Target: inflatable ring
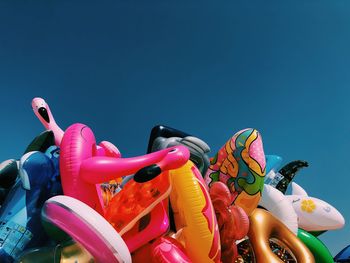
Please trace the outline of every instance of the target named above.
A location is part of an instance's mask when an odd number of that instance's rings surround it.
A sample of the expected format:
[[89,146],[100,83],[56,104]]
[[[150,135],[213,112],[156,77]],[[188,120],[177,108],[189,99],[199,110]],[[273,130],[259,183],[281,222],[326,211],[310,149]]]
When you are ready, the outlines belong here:
[[61,229],[82,245],[98,262],[120,262],[131,263],[131,256],[126,244],[119,234],[114,229],[104,218],[93,209],[77,199],[67,196],[55,196],[46,201],[42,213],[42,219],[45,223],[49,224],[49,223]]
[[232,203],[243,208],[249,216],[257,206],[260,200],[264,184],[264,180],[266,169],[266,163],[261,136],[257,130],[253,129],[246,129],[236,133],[218,152],[215,157],[211,158],[211,164],[205,176],[205,181],[209,187],[216,181],[220,181],[226,184],[230,190],[232,199]]
[[309,233],[299,228],[298,233],[298,237],[308,248],[312,253],[317,263],[334,263],[333,258],[330,252],[326,246],[316,237]]
[[[96,148],[96,141],[93,132],[86,125],[80,124],[74,124],[68,128],[63,137],[61,144],[60,166],[62,187],[65,195],[70,196],[82,201],[102,214],[104,213],[103,200],[100,189],[97,189],[96,184],[91,184],[80,178],[80,168],[81,164],[84,160],[92,157]],[[102,180],[102,182],[106,182],[109,180]]]
[[171,184],[173,188],[170,197],[170,201],[173,211],[177,233],[176,238],[184,247],[191,261],[204,263],[207,262],[220,262],[221,253],[220,252],[220,236],[215,214],[208,191],[202,176],[194,164],[189,160],[183,167],[170,171]]
[[281,222],[272,215],[272,214],[265,210],[261,209],[255,209],[255,211],[251,214],[250,219],[250,228],[248,234],[254,253],[255,258],[257,263],[258,262],[281,263],[282,262],[272,251],[269,244],[269,239],[276,239],[278,240],[291,251],[297,262],[310,263],[314,263],[315,261],[313,256],[309,249]]

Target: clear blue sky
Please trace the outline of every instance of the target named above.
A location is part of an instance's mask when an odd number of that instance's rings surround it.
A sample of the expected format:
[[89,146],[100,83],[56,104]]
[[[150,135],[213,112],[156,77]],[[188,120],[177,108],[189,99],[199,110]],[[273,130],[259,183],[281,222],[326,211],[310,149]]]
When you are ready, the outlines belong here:
[[98,140],[109,140],[118,146],[126,157],[145,153],[150,130],[154,125],[162,123],[191,133],[205,140],[215,152],[234,132],[246,127],[254,127],[262,132],[266,154],[279,154],[286,162],[296,159],[308,160],[311,166],[299,174],[297,180],[311,195],[328,201],[341,211],[349,223],[344,229],[323,234],[322,239],[334,254],[350,243],[349,170],[350,124],[350,1],[305,0],[301,1],[239,1],[147,0],[79,1],[6,1],[0,1],[0,85],[1,95],[0,114],[2,118],[0,159],[18,158],[32,138],[44,129],[31,111],[30,105],[32,97],[41,96],[49,103],[58,123],[64,128],[75,122],[82,122],[91,126]]

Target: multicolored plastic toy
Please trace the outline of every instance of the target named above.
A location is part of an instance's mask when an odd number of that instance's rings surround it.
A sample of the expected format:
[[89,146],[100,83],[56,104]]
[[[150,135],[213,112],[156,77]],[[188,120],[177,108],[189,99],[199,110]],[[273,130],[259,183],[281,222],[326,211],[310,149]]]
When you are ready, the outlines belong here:
[[211,160],[211,164],[206,174],[205,179],[207,185],[211,186],[213,182],[220,181],[227,185],[231,193],[231,202],[236,205],[242,207],[249,216],[257,206],[260,200],[264,184],[265,168],[266,163],[261,136],[257,130],[253,129],[246,129],[236,133],[218,152]]

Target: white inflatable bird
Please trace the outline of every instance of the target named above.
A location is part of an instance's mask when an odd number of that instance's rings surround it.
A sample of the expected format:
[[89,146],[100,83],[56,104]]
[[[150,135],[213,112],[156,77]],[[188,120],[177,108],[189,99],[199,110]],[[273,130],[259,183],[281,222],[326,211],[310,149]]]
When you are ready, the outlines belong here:
[[286,196],[291,203],[298,217],[298,223],[299,227],[307,231],[318,231],[333,230],[341,228],[344,226],[345,222],[344,218],[338,210],[326,202],[322,200],[309,196],[303,188],[296,183],[292,182],[292,194]]

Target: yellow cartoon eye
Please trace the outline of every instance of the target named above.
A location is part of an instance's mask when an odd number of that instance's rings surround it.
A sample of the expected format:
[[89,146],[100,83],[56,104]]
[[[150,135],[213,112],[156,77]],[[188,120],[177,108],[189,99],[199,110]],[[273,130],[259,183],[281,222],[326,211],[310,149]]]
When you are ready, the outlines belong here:
[[302,211],[309,213],[311,213],[316,209],[316,205],[313,200],[309,199],[308,199],[301,201],[301,207]]

